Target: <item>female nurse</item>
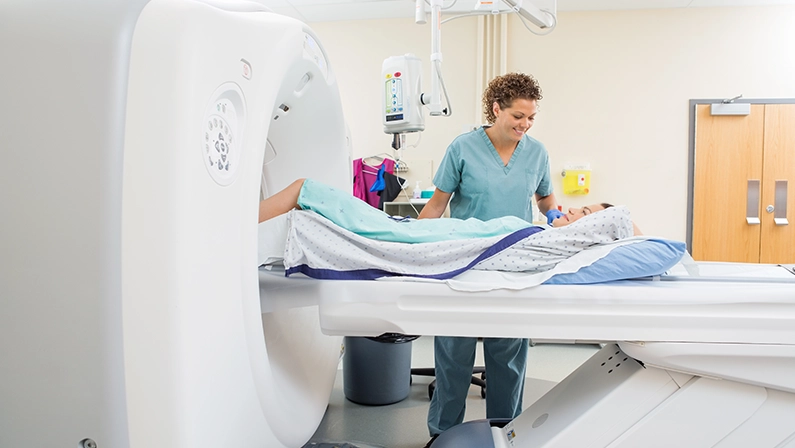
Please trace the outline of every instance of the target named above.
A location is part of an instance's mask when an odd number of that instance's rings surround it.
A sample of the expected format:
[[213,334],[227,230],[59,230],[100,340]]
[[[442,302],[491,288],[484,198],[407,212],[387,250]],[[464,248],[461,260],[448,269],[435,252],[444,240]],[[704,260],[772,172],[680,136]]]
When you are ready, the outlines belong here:
[[[483,95],[483,104],[489,125],[459,136],[449,145],[433,181],[437,189],[419,215],[420,219],[441,217],[449,202],[451,218],[477,218],[484,221],[505,216],[516,216],[528,222],[533,222],[531,196],[535,196],[540,211],[546,214],[548,223],[560,217],[552,187],[548,154],[543,144],[525,134],[534,123],[542,93],[538,83],[531,75],[510,73],[491,80]],[[464,421],[465,405],[475,358],[476,338],[436,336],[434,341],[436,388],[431,400],[428,417],[428,425],[432,443],[437,435]],[[487,418],[513,419],[521,413],[528,346],[528,339],[485,338],[483,344],[487,381]]]

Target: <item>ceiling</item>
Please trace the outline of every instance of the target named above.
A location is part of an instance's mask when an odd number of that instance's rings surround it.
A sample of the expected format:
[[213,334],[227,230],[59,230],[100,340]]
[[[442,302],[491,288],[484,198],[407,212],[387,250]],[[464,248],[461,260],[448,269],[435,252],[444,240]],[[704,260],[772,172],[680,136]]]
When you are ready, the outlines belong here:
[[[293,17],[308,23],[315,22],[393,18],[414,18],[415,0],[257,0],[276,12]],[[557,0],[557,11],[615,10],[712,7],[727,6],[755,6],[795,4],[795,0]],[[478,0],[458,0],[446,13],[464,13],[472,10]],[[525,0],[537,2],[537,4],[548,4],[553,0]],[[445,0],[444,5],[450,5],[454,0]]]

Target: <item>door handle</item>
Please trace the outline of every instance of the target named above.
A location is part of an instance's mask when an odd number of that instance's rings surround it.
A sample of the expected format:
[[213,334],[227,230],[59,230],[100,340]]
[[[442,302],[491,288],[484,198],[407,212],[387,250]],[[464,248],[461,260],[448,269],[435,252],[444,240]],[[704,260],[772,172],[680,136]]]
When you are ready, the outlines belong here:
[[776,180],[775,185],[775,192],[774,223],[778,226],[788,225],[787,214],[787,198],[788,180]]
[[746,220],[748,225],[756,225],[760,224],[759,212],[760,190],[760,180],[747,180],[747,201]]

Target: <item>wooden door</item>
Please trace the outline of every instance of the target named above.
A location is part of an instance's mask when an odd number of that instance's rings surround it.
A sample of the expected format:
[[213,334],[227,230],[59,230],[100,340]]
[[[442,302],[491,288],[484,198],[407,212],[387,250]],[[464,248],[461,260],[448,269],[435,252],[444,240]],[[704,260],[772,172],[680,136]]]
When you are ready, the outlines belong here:
[[[746,216],[748,189],[748,180],[762,181],[765,105],[752,105],[750,114],[746,116],[711,116],[710,105],[697,105],[696,126],[692,245],[693,259],[707,261],[759,262],[761,225],[747,223]],[[761,213],[761,203],[757,214]]]
[[[795,191],[795,104],[765,105],[765,123],[761,209],[761,220],[760,263],[795,263]],[[789,224],[775,223],[776,207],[783,213],[782,205],[786,206],[786,219]],[[774,212],[767,212],[768,206],[773,206]],[[778,188],[778,199],[776,195],[776,185],[778,181]]]

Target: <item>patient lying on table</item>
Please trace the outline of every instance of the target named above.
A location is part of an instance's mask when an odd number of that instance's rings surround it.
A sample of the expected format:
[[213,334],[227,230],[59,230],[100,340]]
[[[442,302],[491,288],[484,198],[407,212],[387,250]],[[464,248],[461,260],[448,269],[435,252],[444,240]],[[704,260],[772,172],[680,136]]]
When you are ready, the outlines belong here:
[[[641,276],[658,275],[668,269],[680,259],[684,251],[684,243],[632,236],[637,232],[626,208],[600,204],[569,210],[568,214],[554,221],[552,226],[535,226],[516,217],[506,217],[487,221],[451,219],[406,220],[393,218],[350,194],[309,179],[301,179],[260,204],[260,238],[278,234],[273,230],[279,225],[285,233],[279,240],[286,277],[298,273],[317,279],[368,280],[389,277],[417,281],[442,280],[454,289],[473,291],[499,288],[520,289],[563,278],[570,274],[599,263],[613,266],[621,256],[632,269],[607,274],[591,269],[590,276],[573,282],[589,283]],[[665,255],[659,260],[652,259],[647,253],[633,248],[652,244]],[[500,279],[472,282],[472,278],[493,273]],[[629,256],[613,255],[635,252]]]
[[[416,243],[474,238],[482,238],[508,234],[524,228],[534,227],[541,231],[548,226],[535,226],[519,218],[511,216],[484,221],[472,218],[464,220],[452,218],[440,220],[396,220],[347,193],[340,190],[309,179],[299,179],[283,190],[261,202],[259,210],[259,223],[294,209],[311,210],[330,220],[337,225],[354,233],[376,240],[408,243]],[[569,208],[568,213],[551,222],[554,228],[567,226],[590,214],[610,208],[612,204],[602,203],[578,208]],[[639,230],[633,225],[633,234],[640,234]]]

